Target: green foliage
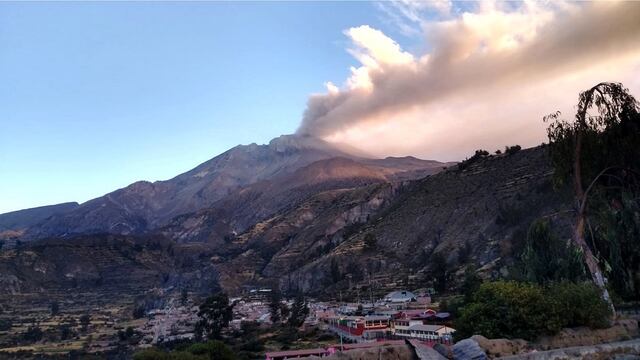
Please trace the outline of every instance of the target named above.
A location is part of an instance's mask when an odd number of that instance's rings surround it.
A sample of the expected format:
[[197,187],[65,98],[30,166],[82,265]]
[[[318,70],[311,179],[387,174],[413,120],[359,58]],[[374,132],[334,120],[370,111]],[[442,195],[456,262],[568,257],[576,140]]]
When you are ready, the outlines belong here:
[[[602,83],[580,94],[578,108],[575,121],[571,122],[560,118],[561,114],[558,112],[545,117],[550,124],[547,130],[550,154],[554,169],[554,180],[558,183],[567,183],[572,181],[576,142],[579,133],[582,143],[580,163],[583,184],[590,184],[602,170],[612,166],[640,169],[640,147],[636,146],[640,143],[640,115],[637,102],[620,83]],[[588,113],[586,117],[582,120],[582,115]]]
[[569,241],[559,239],[552,231],[550,222],[545,220],[537,220],[530,225],[524,250],[521,257],[522,274],[525,280],[541,284],[556,281],[566,280],[571,281],[584,280],[586,276],[584,265],[582,252]]
[[564,282],[551,285],[546,292],[548,295],[561,319],[561,326],[566,327],[587,326],[591,328],[603,328],[609,326],[608,317],[610,314],[610,310],[607,304],[602,300],[600,291],[596,286],[591,283],[585,282],[581,283]]
[[448,279],[450,275],[447,262],[444,256],[441,252],[434,252],[431,256],[431,272],[434,278],[434,288],[439,292],[445,291],[447,287],[448,283]]
[[192,344],[180,351],[173,351],[169,352],[156,348],[151,348],[142,350],[135,353],[133,357],[134,360],[232,360],[236,359],[234,352],[226,345],[222,342],[217,340],[214,340],[203,343],[196,343]]
[[608,306],[599,295],[599,290],[591,284],[562,282],[546,287],[531,283],[509,282],[500,281],[482,284],[472,297],[472,301],[464,306],[455,322],[456,338],[464,338],[477,333],[489,338],[520,338],[532,340],[541,335],[557,333],[561,328],[571,326],[584,326],[597,327],[606,326],[608,319]]
[[285,319],[289,311],[286,304],[282,303],[282,296],[278,285],[276,283],[272,288],[270,299],[269,308],[270,312],[271,320],[273,324],[278,324],[284,319]]
[[596,247],[605,258],[607,262],[607,274],[610,279],[610,283],[615,291],[623,300],[636,301],[640,298],[640,240],[640,200],[632,196],[631,192],[623,192],[617,202],[609,202],[600,206],[600,210],[594,222],[595,226],[594,232],[588,234],[593,236]]
[[124,331],[120,330],[118,332],[118,336],[121,341],[124,341],[132,338],[135,334],[133,327],[129,326]]
[[637,239],[640,232],[638,205],[640,190],[640,119],[640,106],[634,97],[619,83],[602,83],[580,94],[577,113],[574,121],[562,120],[559,112],[545,117],[545,121],[551,121],[547,131],[550,142],[549,151],[554,168],[554,181],[557,185],[575,182],[575,166],[580,165],[580,182],[586,194],[583,199],[577,199],[580,204],[584,202],[589,243],[609,278],[614,290],[624,298],[631,300],[640,298],[640,270],[639,266],[640,252]]
[[461,285],[461,291],[464,296],[465,302],[470,302],[474,293],[479,289],[482,282],[480,278],[477,274],[473,266],[467,266],[465,269],[463,281]]
[[303,295],[300,292],[296,297],[293,304],[291,308],[291,312],[288,321],[288,325],[292,327],[297,328],[301,326],[304,322],[309,312],[308,304],[306,302]]
[[280,329],[275,338],[276,341],[286,345],[292,344],[294,342],[298,339],[298,333],[297,329],[290,327],[285,327],[281,329]]
[[459,316],[461,308],[466,304],[465,300],[463,296],[454,296],[439,300],[439,305],[438,309],[442,312],[449,312],[454,318]]
[[196,337],[199,339],[219,339],[222,329],[227,327],[232,318],[232,313],[233,305],[230,306],[228,296],[224,293],[219,293],[209,297],[200,305],[198,313],[199,320],[196,324]]
[[478,333],[490,338],[508,337],[529,339],[533,339],[540,334],[559,330],[554,314],[550,314],[544,294],[541,287],[531,284],[512,282],[483,283],[473,297],[473,302],[465,306],[461,311],[460,316],[456,322],[456,329],[460,334],[469,336]]
[[234,353],[221,341],[214,340],[203,343],[197,343],[190,346],[185,351],[194,355],[199,355],[204,356],[208,359],[223,360],[231,360],[235,359]]
[[22,335],[23,340],[30,342],[36,342],[42,339],[43,337],[43,333],[41,329],[37,326],[29,326],[25,332]]
[[377,245],[377,241],[376,236],[372,233],[367,233],[364,238],[364,245],[363,250],[366,251],[372,251],[376,249]]

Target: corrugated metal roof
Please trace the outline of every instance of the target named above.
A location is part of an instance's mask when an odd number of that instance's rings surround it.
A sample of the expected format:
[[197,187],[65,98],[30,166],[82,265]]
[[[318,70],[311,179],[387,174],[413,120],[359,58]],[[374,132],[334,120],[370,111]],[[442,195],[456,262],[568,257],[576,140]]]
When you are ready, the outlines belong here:
[[439,325],[430,325],[418,324],[409,327],[409,330],[414,331],[430,331],[434,332],[444,327],[445,326]]

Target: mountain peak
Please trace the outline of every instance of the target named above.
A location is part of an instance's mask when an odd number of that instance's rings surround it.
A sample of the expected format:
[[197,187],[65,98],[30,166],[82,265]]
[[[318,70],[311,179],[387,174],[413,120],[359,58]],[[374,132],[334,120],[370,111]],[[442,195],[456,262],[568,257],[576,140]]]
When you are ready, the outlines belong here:
[[283,152],[293,150],[309,149],[335,152],[338,150],[329,143],[321,139],[307,135],[289,134],[291,135],[282,135],[271,140],[268,146],[278,152]]

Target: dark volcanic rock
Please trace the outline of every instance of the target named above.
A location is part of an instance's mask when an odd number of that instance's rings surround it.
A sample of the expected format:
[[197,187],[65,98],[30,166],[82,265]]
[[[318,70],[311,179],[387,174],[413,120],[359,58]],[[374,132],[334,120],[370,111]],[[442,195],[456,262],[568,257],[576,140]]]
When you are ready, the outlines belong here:
[[[411,158],[363,159],[346,154],[326,142],[315,138],[292,135],[275,138],[267,145],[257,145],[237,146],[185,173],[165,181],[150,182],[140,181],[99,198],[91,200],[66,213],[54,214],[28,229],[22,240],[30,240],[51,237],[68,237],[77,234],[106,233],[125,234],[142,234],[169,224],[175,229],[181,220],[171,221],[176,217],[214,207],[224,208],[225,212],[213,211],[215,223],[235,222],[226,226],[232,231],[241,231],[255,222],[278,211],[293,198],[303,198],[314,192],[316,187],[321,191],[327,188],[326,184],[333,183],[330,188],[338,186],[354,186],[375,181],[414,179],[441,169],[442,163]],[[331,158],[335,163],[321,163],[307,170],[305,176],[292,176],[295,171],[314,163]],[[242,209],[241,203],[246,204],[255,200],[255,205]],[[295,187],[298,191],[290,194],[284,192]],[[339,163],[348,161],[353,162],[347,166]]]

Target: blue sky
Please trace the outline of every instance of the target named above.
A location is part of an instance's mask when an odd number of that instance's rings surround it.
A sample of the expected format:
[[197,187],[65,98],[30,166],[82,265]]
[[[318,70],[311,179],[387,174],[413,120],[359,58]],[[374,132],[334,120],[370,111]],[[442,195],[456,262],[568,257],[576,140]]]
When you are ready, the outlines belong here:
[[375,4],[363,2],[342,3],[274,2],[262,3],[72,2],[24,3],[1,2],[0,7],[0,174],[0,213],[25,208],[67,201],[85,201],[142,179],[157,180],[170,178],[238,144],[264,143],[281,134],[294,132],[298,125],[309,93],[324,91],[324,81],[342,82],[356,62],[345,50],[349,43],[342,31],[353,26],[369,24],[391,35],[409,50],[419,42],[400,33],[386,21]]

